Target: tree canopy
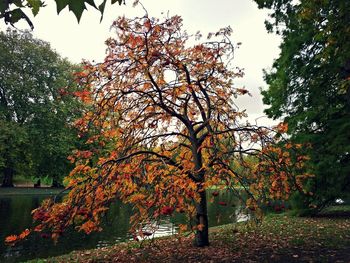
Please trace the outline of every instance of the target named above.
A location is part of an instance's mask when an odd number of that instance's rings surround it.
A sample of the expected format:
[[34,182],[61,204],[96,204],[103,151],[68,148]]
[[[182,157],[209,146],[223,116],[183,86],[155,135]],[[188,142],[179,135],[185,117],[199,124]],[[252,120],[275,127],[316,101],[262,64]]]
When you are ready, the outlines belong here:
[[[69,125],[73,124],[74,119],[81,111],[77,108],[80,104],[71,93],[76,92],[73,83],[73,72],[79,68],[71,64],[51,49],[48,43],[34,38],[29,32],[20,33],[10,29],[5,33],[0,32],[0,111],[1,131],[0,172],[4,177],[3,186],[12,186],[12,178],[15,173],[27,176],[48,176],[57,179],[68,173],[69,169],[67,158],[71,150],[77,146],[76,132]],[[70,84],[69,90],[64,88]]]
[[[244,203],[246,209],[259,215],[259,207],[266,204],[268,200],[288,198],[295,188],[302,191],[302,181],[309,175],[302,172],[306,157],[295,152],[300,145],[285,144],[284,148],[277,146],[288,126],[280,124],[276,131],[263,127],[252,126],[242,120],[247,115],[235,106],[234,99],[249,92],[245,89],[234,85],[234,80],[242,76],[242,70],[232,65],[234,45],[230,40],[231,27],[223,28],[217,32],[209,34],[207,40],[201,41],[201,34],[190,35],[182,30],[182,20],[178,15],[160,20],[146,16],[132,19],[121,17],[113,23],[112,28],[116,33],[116,38],[106,40],[108,54],[103,63],[94,65],[86,62],[83,71],[76,75],[83,89],[76,94],[89,106],[83,117],[76,122],[81,134],[91,146],[90,150],[78,150],[69,158],[77,165],[66,179],[70,192],[62,203],[57,203],[53,200],[47,200],[32,214],[38,225],[31,231],[48,231],[55,240],[68,226],[73,225],[80,231],[90,232],[98,230],[101,217],[116,198],[133,205],[135,214],[132,218],[134,236],[145,237],[144,226],[156,226],[161,218],[176,213],[185,213],[192,224],[191,230],[196,231],[196,245],[201,246],[209,245],[207,205],[218,193],[213,194],[213,198],[207,199],[207,190],[214,186],[220,189],[233,191]],[[26,237],[30,233],[29,229],[18,236],[11,236],[6,239],[10,243]],[[187,226],[183,225],[179,228],[184,231]]]
[[270,20],[266,23],[268,30],[275,31],[282,36],[283,40],[280,57],[274,62],[272,70],[264,74],[269,88],[263,91],[264,101],[269,107],[265,112],[272,118],[283,118],[285,122],[289,124],[289,131],[295,142],[310,142],[312,147],[308,152],[311,158],[310,162],[316,177],[309,181],[309,187],[316,195],[302,200],[304,208],[309,206],[321,209],[325,205],[349,191],[350,183],[350,76],[350,49],[349,44],[350,38],[349,23],[350,2],[341,0],[329,1],[297,1],[275,0],[256,0],[260,8],[268,8],[272,10]]
[[[0,19],[4,19],[4,22],[13,25],[19,21],[19,20],[24,19],[33,30],[34,26],[31,20],[25,10],[29,9],[35,17],[39,13],[40,9],[45,6],[45,1],[41,0],[7,0],[0,2]],[[55,0],[56,5],[58,14],[64,9],[68,6],[69,10],[73,12],[78,21],[79,22],[84,11],[86,10],[87,4],[99,10],[101,14],[101,20],[108,0],[103,0],[101,4],[97,6],[94,0]],[[111,0],[111,4],[119,3],[120,6],[123,1],[121,0]]]

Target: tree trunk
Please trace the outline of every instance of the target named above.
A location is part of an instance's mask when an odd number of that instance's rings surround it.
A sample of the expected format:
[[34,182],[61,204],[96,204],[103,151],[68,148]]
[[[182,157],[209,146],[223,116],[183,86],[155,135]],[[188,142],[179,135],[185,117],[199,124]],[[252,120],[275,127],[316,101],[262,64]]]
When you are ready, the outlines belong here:
[[206,197],[206,191],[204,190],[200,192],[200,197],[201,199],[199,203],[197,204],[196,209],[196,224],[200,226],[200,229],[197,230],[195,240],[195,245],[199,247],[209,246],[209,242],[208,223],[207,202]]
[[39,178],[35,184],[34,182],[34,188],[40,188],[41,186],[41,179]]
[[[349,58],[346,62],[344,67],[342,67],[341,72],[341,77],[346,80],[348,80],[350,77],[350,60]],[[350,85],[348,85],[348,87],[346,89],[346,100],[349,108],[350,106]]]
[[52,181],[52,183],[51,187],[54,188],[63,188],[64,186],[57,180],[58,179],[54,177]]
[[14,187],[13,183],[13,179],[14,171],[11,167],[6,167],[4,170],[4,176],[3,181],[1,186],[4,187]]

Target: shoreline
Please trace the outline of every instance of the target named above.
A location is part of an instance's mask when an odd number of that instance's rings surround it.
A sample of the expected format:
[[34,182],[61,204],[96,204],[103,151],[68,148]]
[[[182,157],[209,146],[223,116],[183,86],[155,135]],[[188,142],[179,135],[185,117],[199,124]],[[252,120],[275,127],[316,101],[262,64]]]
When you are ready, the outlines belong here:
[[28,186],[16,186],[14,187],[0,187],[0,197],[5,196],[27,195],[54,195],[66,192],[69,192],[63,188],[55,188],[48,186],[43,186],[36,188]]

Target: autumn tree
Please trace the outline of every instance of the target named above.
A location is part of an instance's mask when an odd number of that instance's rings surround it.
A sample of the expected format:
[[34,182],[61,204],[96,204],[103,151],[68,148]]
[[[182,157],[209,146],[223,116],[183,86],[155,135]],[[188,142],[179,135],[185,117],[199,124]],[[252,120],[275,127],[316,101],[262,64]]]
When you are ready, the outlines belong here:
[[[239,196],[244,192],[249,196],[245,201],[247,209],[258,214],[260,205],[265,204],[268,199],[285,199],[296,187],[301,190],[301,182],[307,175],[301,173],[305,156],[297,156],[294,152],[295,145],[286,144],[284,150],[277,145],[288,126],[280,124],[275,132],[267,128],[252,126],[241,120],[246,115],[233,104],[236,97],[247,93],[245,89],[235,86],[233,80],[244,75],[240,69],[232,66],[234,46],[230,40],[231,28],[227,27],[209,35],[207,40],[200,42],[200,32],[193,36],[182,30],[182,19],[178,16],[166,18],[162,21],[146,16],[129,20],[122,16],[112,24],[117,38],[107,40],[108,54],[103,63],[95,65],[86,62],[83,71],[77,75],[80,84],[85,88],[77,94],[89,107],[82,118],[76,122],[82,136],[87,138],[86,143],[94,150],[78,150],[69,158],[77,165],[66,179],[70,192],[61,204],[48,199],[32,214],[38,224],[32,231],[49,231],[55,240],[69,225],[74,225],[76,229],[87,233],[98,230],[101,216],[116,198],[133,205],[135,214],[132,219],[134,236],[144,236],[143,226],[156,224],[163,217],[178,213],[186,213],[196,234],[196,246],[209,246],[207,206],[207,191],[213,186],[223,189],[230,189]],[[27,236],[27,231],[18,236],[9,236],[6,241],[12,242]],[[183,231],[187,226],[180,226]]]
[[317,212],[338,198],[344,198],[350,191],[350,49],[348,44],[350,40],[349,23],[350,2],[341,0],[329,1],[295,1],[273,0],[255,0],[261,8],[267,8],[271,10],[270,18],[267,22],[267,29],[276,32],[282,36],[281,52],[280,57],[274,62],[271,72],[266,72],[265,76],[268,88],[262,92],[265,104],[269,106],[265,111],[271,118],[283,118],[284,122],[289,123],[289,132],[293,141],[297,143],[309,142],[313,146],[308,151],[310,167],[316,176],[308,181],[308,188],[315,194],[311,196],[296,196],[296,204],[298,208],[314,208],[312,212]]

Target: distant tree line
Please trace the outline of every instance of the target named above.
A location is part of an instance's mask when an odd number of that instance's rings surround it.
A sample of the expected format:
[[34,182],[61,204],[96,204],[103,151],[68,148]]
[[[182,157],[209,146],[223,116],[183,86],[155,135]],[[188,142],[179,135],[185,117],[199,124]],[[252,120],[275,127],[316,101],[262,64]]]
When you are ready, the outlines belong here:
[[62,58],[53,50],[47,42],[33,38],[30,32],[22,33],[9,29],[5,32],[0,32],[0,161],[0,177],[2,177],[2,187],[12,187],[14,177],[20,175],[24,177],[42,177],[47,176],[53,179],[53,186],[58,186],[61,178],[68,173],[71,168],[67,158],[73,148],[77,148],[78,138],[76,132],[71,126],[75,118],[80,112],[81,105],[73,96],[75,89],[73,72],[79,67]]

